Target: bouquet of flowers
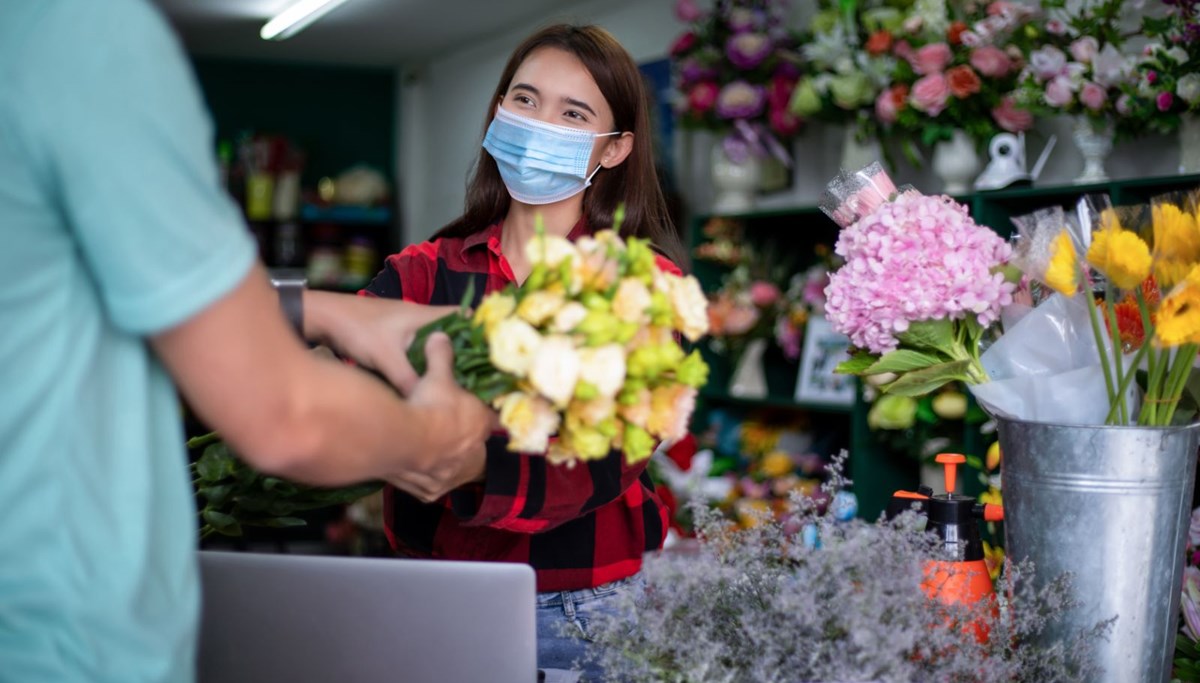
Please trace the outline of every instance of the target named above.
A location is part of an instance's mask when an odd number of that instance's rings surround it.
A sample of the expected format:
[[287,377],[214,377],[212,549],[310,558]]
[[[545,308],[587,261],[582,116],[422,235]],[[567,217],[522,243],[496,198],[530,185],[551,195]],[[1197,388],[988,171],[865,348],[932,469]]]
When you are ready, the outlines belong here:
[[793,275],[786,290],[783,294],[775,326],[775,340],[788,361],[799,361],[802,349],[803,335],[808,319],[812,316],[823,316],[826,302],[825,289],[828,284],[830,272],[840,266],[840,261],[825,244],[818,244],[815,249],[818,261],[807,269]]
[[802,122],[787,108],[800,73],[799,39],[786,26],[786,3],[780,0],[716,0],[712,11],[706,12],[697,7],[696,0],[677,0],[675,8],[677,18],[691,26],[675,40],[670,49],[681,99],[678,109],[682,125],[709,129],[726,134],[722,142],[726,156],[737,163],[752,154],[759,156],[773,155],[787,166],[791,157],[779,142],[797,135]]
[[1016,96],[1019,106],[1038,115],[1070,114],[1083,116],[1098,130],[1121,115],[1117,105],[1123,88],[1130,82],[1134,60],[1122,52],[1123,37],[1119,29],[1124,18],[1122,0],[1103,0],[1087,3],[1073,3],[1066,0],[1046,0],[1042,3],[1047,15],[1044,32],[1027,54],[1028,64],[1022,72]]
[[1002,129],[1017,133],[1032,127],[1032,117],[1017,110],[1011,96],[1022,63],[1021,46],[1036,11],[1026,5],[999,0],[988,4],[970,3],[918,2],[897,31],[890,31],[873,40],[878,46],[888,45],[897,65],[890,85],[877,96],[874,114],[885,129],[897,129],[930,144],[951,139],[954,130],[962,130],[978,145],[983,145]]
[[1142,33],[1151,39],[1136,66],[1133,83],[1126,86],[1125,91],[1116,101],[1116,109],[1130,122],[1130,127],[1150,128],[1167,134],[1179,127],[1181,115],[1200,115],[1200,4],[1197,0],[1162,0],[1169,8],[1165,17],[1146,16],[1143,20]]
[[839,372],[866,376],[895,375],[879,388],[885,392],[911,396],[926,394],[953,380],[975,385],[989,379],[980,361],[979,342],[985,330],[999,318],[1001,308],[1011,303],[1015,285],[1003,268],[1012,252],[1008,244],[989,229],[973,222],[965,207],[945,197],[922,195],[910,189],[900,193],[877,162],[853,174],[844,174],[831,184],[820,208],[843,228],[834,251],[846,261],[830,278],[826,315],[834,330],[850,337],[853,348],[851,359],[839,365]]
[[878,137],[877,121],[873,115],[874,104],[882,89],[890,84],[897,60],[890,52],[893,35],[900,30],[904,16],[899,7],[871,4],[848,12],[834,2],[822,0],[810,26],[811,33],[803,49],[806,61],[804,77],[798,82],[791,100],[791,112],[805,119],[816,118],[834,122],[850,122],[857,126],[859,138]]
[[419,332],[408,353],[416,371],[424,372],[424,338],[436,331],[446,332],[454,344],[456,378],[463,387],[497,407],[512,451],[546,453],[549,461],[573,465],[576,461],[602,458],[618,448],[631,463],[649,457],[658,440],[672,442],[684,437],[698,390],[707,380],[708,369],[697,350],[687,355],[675,334],[694,342],[708,331],[707,302],[697,280],[660,271],[648,242],[637,238],[621,239],[614,230],[605,230],[575,242],[542,234],[529,242],[526,255],[533,267],[525,283],[487,295],[472,314],[464,310],[430,324]]

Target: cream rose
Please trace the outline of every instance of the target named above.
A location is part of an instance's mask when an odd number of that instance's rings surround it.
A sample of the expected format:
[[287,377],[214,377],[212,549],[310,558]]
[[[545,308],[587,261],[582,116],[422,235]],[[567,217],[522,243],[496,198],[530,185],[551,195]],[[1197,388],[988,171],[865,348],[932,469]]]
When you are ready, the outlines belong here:
[[649,389],[643,389],[638,392],[638,400],[630,405],[621,405],[618,410],[621,417],[628,423],[644,428],[648,425],[651,413],[651,403],[652,395]]
[[541,235],[530,239],[525,246],[525,256],[531,264],[544,264],[549,267],[556,267],[565,260],[575,258],[578,254],[574,245],[565,238],[551,235]]
[[580,424],[590,427],[594,427],[616,415],[616,402],[611,398],[602,396],[588,401],[573,401],[568,409],[568,423],[572,425],[571,420],[577,420]]
[[587,382],[596,388],[600,396],[610,398],[616,395],[624,385],[626,373],[625,353],[621,346],[614,344],[608,344],[598,347],[580,349],[579,354],[580,364],[579,379]]
[[667,286],[667,293],[674,311],[674,326],[693,343],[709,331],[709,319],[707,311],[707,299],[696,279],[690,276],[682,277],[666,274],[664,276]]
[[519,378],[525,377],[535,356],[543,343],[543,338],[534,328],[525,321],[515,318],[507,318],[497,323],[489,337],[489,358],[495,367]]
[[555,333],[566,334],[574,331],[583,320],[587,317],[588,311],[583,305],[577,302],[568,302],[561,308],[555,314],[550,326]]
[[612,303],[612,309],[617,318],[625,322],[644,324],[648,321],[645,310],[651,305],[651,295],[649,290],[641,280],[634,278],[626,278],[620,282]]
[[508,449],[512,451],[531,453],[543,453],[549,448],[549,437],[558,430],[561,419],[557,411],[545,399],[520,392],[514,392],[500,398],[500,422],[509,435]]
[[486,333],[490,336],[497,324],[512,314],[516,305],[515,299],[511,295],[495,293],[485,297],[479,305],[474,314],[473,319],[475,323],[484,327]]
[[539,326],[557,314],[564,304],[565,299],[562,293],[546,290],[539,290],[527,294],[516,308],[516,315],[527,322],[534,326]]
[[581,367],[580,356],[571,338],[561,335],[551,335],[544,338],[532,359],[528,375],[530,382],[537,391],[559,408],[565,407],[573,396]]
[[686,436],[689,417],[694,409],[697,393],[696,389],[682,385],[671,385],[654,389],[651,395],[650,409],[646,430],[670,444]]

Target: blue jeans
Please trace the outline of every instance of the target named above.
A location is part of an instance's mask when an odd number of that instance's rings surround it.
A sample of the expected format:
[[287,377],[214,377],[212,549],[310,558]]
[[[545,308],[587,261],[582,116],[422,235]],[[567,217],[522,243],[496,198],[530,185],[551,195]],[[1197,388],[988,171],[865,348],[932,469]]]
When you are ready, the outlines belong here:
[[592,643],[589,622],[596,614],[616,614],[616,599],[625,589],[639,589],[645,585],[640,574],[592,588],[569,591],[537,593],[537,643],[539,668],[576,670],[583,672],[582,681],[598,683],[603,680],[603,670],[597,661],[583,661],[585,655],[596,646]]

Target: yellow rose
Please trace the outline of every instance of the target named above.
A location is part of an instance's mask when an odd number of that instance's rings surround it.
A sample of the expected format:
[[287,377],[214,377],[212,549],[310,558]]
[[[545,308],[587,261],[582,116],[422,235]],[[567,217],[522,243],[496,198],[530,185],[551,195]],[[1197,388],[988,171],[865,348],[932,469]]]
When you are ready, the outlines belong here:
[[516,308],[516,315],[534,326],[539,326],[559,312],[564,304],[564,296],[560,293],[541,290],[528,293]]
[[515,452],[540,453],[547,451],[550,436],[560,427],[560,415],[545,399],[520,392],[514,392],[500,398],[500,422],[509,435],[508,449]]
[[579,325],[587,317],[588,311],[581,303],[571,301],[565,304],[555,314],[550,326],[551,330],[555,332],[565,334],[573,332]]
[[531,364],[543,341],[542,337],[534,328],[524,321],[516,318],[506,318],[494,326],[493,333],[489,335],[489,358],[494,366],[500,370],[519,378],[525,377],[529,370]]
[[668,288],[667,294],[674,310],[674,327],[693,343],[709,331],[709,318],[707,310],[708,300],[695,277],[680,277],[668,274],[663,274]]
[[530,364],[528,375],[531,385],[543,396],[551,401],[559,408],[565,407],[574,394],[581,367],[580,357],[572,340],[568,337],[560,335],[550,335],[543,339]]
[[498,323],[512,314],[516,306],[515,299],[510,295],[496,292],[488,295],[481,301],[473,316],[473,323],[484,326],[485,334],[490,337]]
[[632,323],[647,323],[646,309],[651,305],[651,295],[649,290],[643,282],[634,278],[623,278],[619,284],[612,303],[613,312],[619,320]]
[[567,415],[568,423],[573,424],[577,423],[582,426],[595,427],[615,416],[617,408],[615,400],[609,397],[598,397],[591,400],[585,401],[575,400],[571,402],[567,409]]
[[609,398],[615,397],[624,384],[626,375],[626,362],[624,349],[616,344],[609,344],[599,347],[579,349],[580,365],[580,379],[594,386],[600,395]]

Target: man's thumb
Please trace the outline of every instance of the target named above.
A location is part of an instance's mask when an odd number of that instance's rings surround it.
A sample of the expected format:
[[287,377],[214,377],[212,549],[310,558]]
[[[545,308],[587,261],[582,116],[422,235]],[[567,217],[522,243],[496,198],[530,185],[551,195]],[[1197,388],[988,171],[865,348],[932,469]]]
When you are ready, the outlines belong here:
[[427,368],[425,376],[431,378],[453,380],[454,353],[450,339],[445,333],[435,332],[428,337],[425,346],[425,352]]

